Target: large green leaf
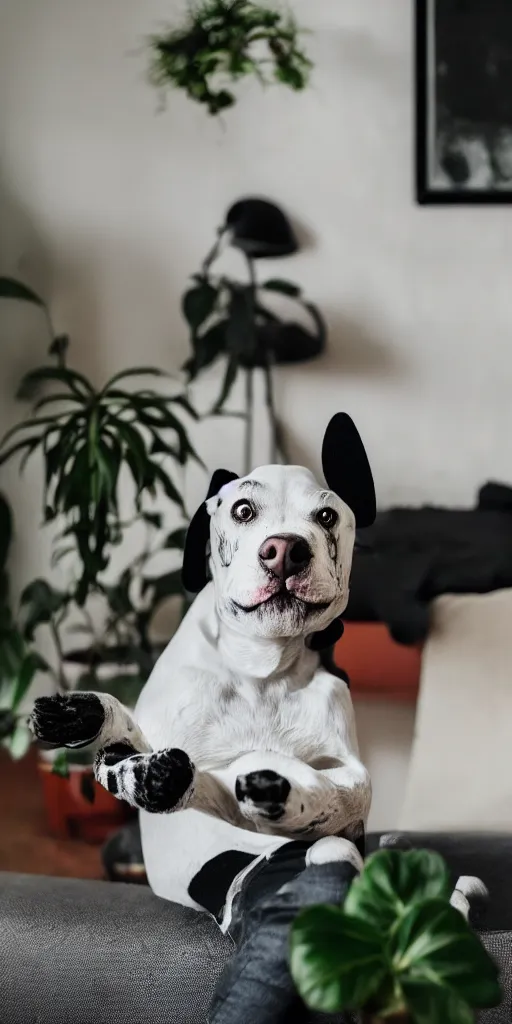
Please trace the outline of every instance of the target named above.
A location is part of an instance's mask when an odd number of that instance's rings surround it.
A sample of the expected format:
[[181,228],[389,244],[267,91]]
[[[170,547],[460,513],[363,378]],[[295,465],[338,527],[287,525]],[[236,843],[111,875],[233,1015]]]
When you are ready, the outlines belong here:
[[339,908],[328,906],[318,906],[303,910],[293,924],[291,934],[291,971],[301,997],[311,1009],[324,1013],[334,1013],[365,1006],[382,984],[388,971],[388,966],[380,937],[368,923],[346,916]]
[[0,298],[6,298],[26,301],[42,307],[46,306],[43,301],[34,291],[15,279],[7,277],[0,277]]
[[411,984],[423,981],[450,987],[456,995],[474,1007],[486,1007],[499,1005],[501,998],[497,967],[478,937],[472,930],[461,914],[444,899],[427,899],[412,906],[404,916],[396,933],[393,937],[393,963],[399,979]]
[[214,310],[217,299],[218,293],[217,289],[207,282],[203,282],[188,290],[185,294],[182,301],[182,308],[184,316],[192,330],[195,331],[204,323]]
[[444,860],[435,852],[424,850],[403,851],[394,849],[385,849],[377,852],[366,860],[364,871],[351,887],[344,905],[345,912],[365,920],[384,932],[393,925],[397,919],[412,902],[439,897],[449,899],[451,891],[450,879]]

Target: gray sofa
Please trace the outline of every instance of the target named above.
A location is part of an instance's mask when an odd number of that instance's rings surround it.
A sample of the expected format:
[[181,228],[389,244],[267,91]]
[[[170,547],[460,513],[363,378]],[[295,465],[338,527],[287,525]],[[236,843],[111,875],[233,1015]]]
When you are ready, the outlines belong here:
[[[209,918],[156,898],[147,887],[0,873],[0,1024],[205,1024],[209,997],[231,947]],[[501,965],[505,1000],[500,1008],[481,1014],[484,1024],[509,1024],[512,1020],[512,836],[414,836],[414,845],[437,849],[446,857],[455,878],[462,874],[479,874],[492,894],[481,929],[486,945]],[[377,835],[369,838],[370,850],[378,845]]]

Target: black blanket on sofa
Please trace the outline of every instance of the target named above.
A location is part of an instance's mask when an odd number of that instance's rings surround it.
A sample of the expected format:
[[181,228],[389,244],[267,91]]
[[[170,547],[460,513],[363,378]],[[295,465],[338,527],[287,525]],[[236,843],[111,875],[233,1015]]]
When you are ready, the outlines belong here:
[[350,601],[344,619],[362,621],[381,621],[387,624],[393,639],[406,645],[421,642],[429,630],[429,601],[445,593],[483,593],[512,586],[512,487],[489,482],[479,491],[478,504],[474,509],[456,510],[436,507],[394,508],[379,514],[374,525],[360,533],[353,563]]

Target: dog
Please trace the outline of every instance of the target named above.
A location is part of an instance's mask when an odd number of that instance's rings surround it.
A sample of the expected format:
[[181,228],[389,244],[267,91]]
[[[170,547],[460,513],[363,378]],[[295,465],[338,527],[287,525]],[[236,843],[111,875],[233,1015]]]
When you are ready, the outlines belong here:
[[259,857],[266,856],[291,839],[361,838],[371,803],[370,777],[359,756],[352,703],[347,683],[322,667],[318,650],[346,607],[356,526],[369,526],[375,515],[375,491],[365,448],[351,419],[341,412],[331,420],[324,437],[322,456],[326,487],[303,467],[278,465],[261,467],[242,480],[224,470],[214,473],[207,498],[190,523],[184,552],[183,579],[186,590],[198,593],[187,615],[157,663],[132,714],[109,694],[81,693],[37,699],[31,719],[34,736],[47,743],[74,748],[95,744],[98,749],[94,764],[95,778],[109,791],[140,810],[143,851],[148,879],[157,895],[196,909],[219,913],[227,900],[230,885]]
[[[347,681],[324,667],[319,652],[341,636],[339,618],[346,607],[356,528],[370,526],[377,513],[373,478],[362,441],[351,419],[341,412],[332,419],[323,438],[322,463],[327,486],[319,485],[309,470],[294,466],[266,466],[241,479],[224,470],[214,472],[206,500],[194,515],[187,534],[183,565],[184,588],[197,595],[183,622],[158,661],[132,714],[111,695],[79,692],[37,699],[30,721],[35,736],[49,745],[74,748],[95,744],[94,776],[107,790],[140,810],[143,855],[149,882],[156,895],[214,916],[224,932],[229,930],[233,902],[258,864],[305,849],[305,866],[348,861],[356,872],[361,871],[365,830],[371,802],[371,779],[359,756],[352,702]],[[483,888],[477,879],[461,879],[451,901],[467,916],[470,897]],[[400,838],[389,836],[383,845],[394,845]]]

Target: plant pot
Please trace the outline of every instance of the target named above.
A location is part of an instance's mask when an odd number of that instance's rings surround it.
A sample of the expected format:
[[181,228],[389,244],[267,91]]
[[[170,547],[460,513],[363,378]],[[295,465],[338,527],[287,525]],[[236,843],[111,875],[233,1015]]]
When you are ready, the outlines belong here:
[[92,844],[101,844],[114,832],[125,824],[134,814],[133,810],[125,803],[116,798],[95,781],[91,765],[69,764],[69,778],[64,778],[52,772],[52,758],[46,754],[40,754],[38,762],[38,770],[43,792],[43,797],[47,821],[49,829],[54,837],[79,839]]

